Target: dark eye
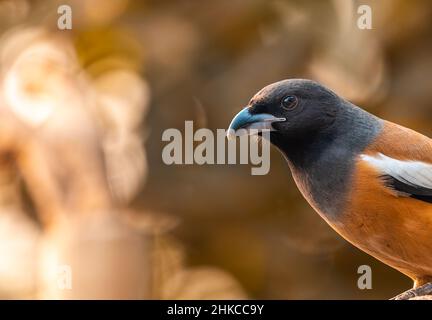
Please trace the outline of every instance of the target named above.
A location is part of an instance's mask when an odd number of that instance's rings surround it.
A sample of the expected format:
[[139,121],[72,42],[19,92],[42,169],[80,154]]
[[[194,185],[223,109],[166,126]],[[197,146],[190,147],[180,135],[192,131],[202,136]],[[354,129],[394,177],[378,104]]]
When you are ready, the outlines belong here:
[[281,102],[281,104],[284,109],[291,110],[295,109],[298,103],[298,100],[296,96],[290,95],[285,97],[284,97]]

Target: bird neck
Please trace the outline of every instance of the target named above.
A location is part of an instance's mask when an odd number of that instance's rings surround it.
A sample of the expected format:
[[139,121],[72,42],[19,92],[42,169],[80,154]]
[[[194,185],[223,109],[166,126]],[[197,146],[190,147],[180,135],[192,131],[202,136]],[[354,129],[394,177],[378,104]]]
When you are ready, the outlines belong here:
[[338,214],[343,211],[343,206],[350,184],[357,156],[372,142],[382,129],[382,120],[349,103],[337,116],[333,124],[324,130],[306,135],[305,138],[286,138],[282,141],[277,141],[277,146],[286,158],[299,189],[307,199],[316,209],[330,220],[337,218]]

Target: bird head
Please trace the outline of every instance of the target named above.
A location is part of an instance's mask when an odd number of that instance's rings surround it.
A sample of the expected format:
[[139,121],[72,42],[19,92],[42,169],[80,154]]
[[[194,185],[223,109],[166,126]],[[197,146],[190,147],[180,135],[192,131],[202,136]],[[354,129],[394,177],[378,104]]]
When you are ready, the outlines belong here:
[[[335,120],[342,99],[338,97],[335,93],[314,81],[301,79],[290,79],[274,83],[265,87],[256,94],[250,101],[247,106],[238,113],[233,119],[229,127],[228,134],[228,139],[249,132],[252,134],[256,133],[260,135],[259,130],[265,129],[270,131],[270,141],[274,144],[278,146],[292,140],[298,141],[310,138],[321,132],[330,126]],[[259,129],[248,131],[239,129]]]

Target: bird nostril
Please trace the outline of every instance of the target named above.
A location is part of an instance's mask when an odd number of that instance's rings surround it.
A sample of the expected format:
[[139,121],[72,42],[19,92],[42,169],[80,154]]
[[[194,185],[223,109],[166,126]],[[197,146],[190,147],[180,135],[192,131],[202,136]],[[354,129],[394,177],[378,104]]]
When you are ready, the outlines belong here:
[[251,114],[255,114],[266,113],[266,109],[267,109],[265,105],[257,104],[249,107],[249,111]]

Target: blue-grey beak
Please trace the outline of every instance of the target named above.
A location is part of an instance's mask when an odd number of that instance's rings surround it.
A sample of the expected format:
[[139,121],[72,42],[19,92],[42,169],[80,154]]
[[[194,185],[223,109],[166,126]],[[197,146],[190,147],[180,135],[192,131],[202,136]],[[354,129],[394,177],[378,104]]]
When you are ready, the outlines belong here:
[[227,135],[228,139],[231,139],[244,134],[247,134],[248,130],[239,130],[242,129],[257,129],[252,131],[258,132],[260,130],[268,130],[272,131],[276,130],[272,127],[272,123],[277,122],[282,122],[287,120],[284,118],[278,118],[270,114],[263,113],[261,114],[251,114],[249,108],[244,108],[234,117],[228,129]]

